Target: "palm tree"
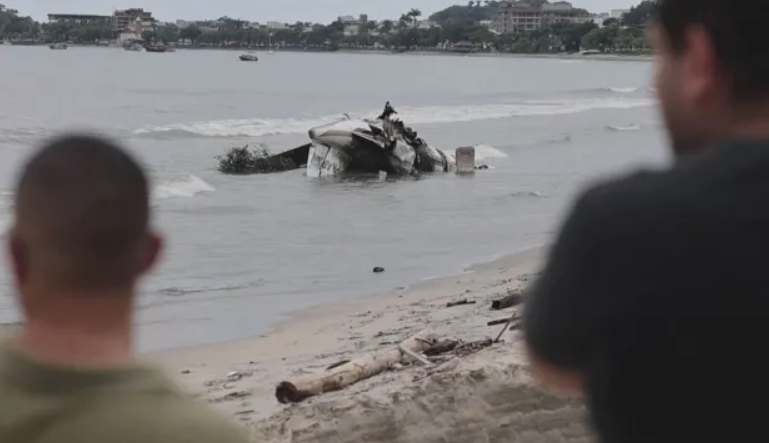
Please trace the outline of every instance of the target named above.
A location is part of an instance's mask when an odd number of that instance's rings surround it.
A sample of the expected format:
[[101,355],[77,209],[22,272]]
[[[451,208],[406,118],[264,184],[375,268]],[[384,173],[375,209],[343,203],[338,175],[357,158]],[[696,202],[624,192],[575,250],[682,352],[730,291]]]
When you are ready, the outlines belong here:
[[422,16],[422,14],[421,10],[414,8],[415,9],[411,9],[407,15],[409,17],[412,19],[413,26],[415,27],[417,26],[418,18]]
[[412,19],[409,15],[408,15],[403,13],[399,19],[398,27],[402,29],[407,28],[410,21],[411,23]]
[[384,34],[388,34],[391,33],[394,27],[394,23],[390,20],[384,20],[381,25],[381,29]]

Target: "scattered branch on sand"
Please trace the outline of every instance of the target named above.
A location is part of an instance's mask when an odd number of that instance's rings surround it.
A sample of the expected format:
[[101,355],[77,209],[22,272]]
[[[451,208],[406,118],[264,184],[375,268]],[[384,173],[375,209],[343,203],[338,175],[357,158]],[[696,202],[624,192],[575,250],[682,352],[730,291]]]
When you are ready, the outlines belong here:
[[275,396],[280,403],[296,403],[323,393],[340,390],[357,382],[366,379],[383,372],[397,365],[408,362],[409,356],[403,353],[402,348],[415,353],[421,352],[437,341],[435,335],[427,331],[423,331],[404,341],[397,347],[385,352],[366,355],[335,367],[304,380],[295,382],[283,381],[276,387]]
[[279,172],[297,169],[299,166],[290,155],[273,155],[266,146],[260,145],[253,149],[247,145],[243,147],[234,147],[228,150],[225,154],[216,157],[219,163],[218,167],[218,171],[226,174],[253,174]]
[[447,353],[452,351],[460,345],[460,342],[455,340],[443,340],[438,342],[426,349],[425,348],[424,354],[427,356],[435,356]]
[[511,290],[508,291],[508,295],[501,299],[493,301],[491,308],[493,310],[501,310],[516,306],[524,302],[524,295],[520,292]]
[[509,324],[510,320],[509,318],[504,318],[506,319],[501,319],[490,321],[487,324],[487,326],[494,326],[504,324]]
[[476,304],[476,301],[468,301],[467,299],[463,299],[455,302],[449,302],[446,307],[449,308],[465,305],[472,305]]
[[466,356],[477,352],[488,347],[492,346],[493,343],[495,343],[492,339],[488,338],[478,341],[465,343],[457,347],[454,351],[455,354],[459,356]]
[[[506,321],[504,327],[493,342],[495,343],[499,342],[501,338],[505,331],[509,330],[513,330],[513,326],[512,328],[511,325],[514,321],[518,320],[518,322],[514,325],[516,328],[520,326],[521,322],[518,316],[518,312],[514,312],[510,318]],[[496,324],[500,324],[498,320]]]
[[489,338],[486,338],[482,340],[470,342],[464,342],[460,340],[443,340],[436,343],[424,350],[424,354],[428,356],[433,357],[449,353],[459,356],[465,356],[489,346],[495,342]]
[[432,366],[432,362],[431,362],[423,357],[420,356],[416,353],[406,348],[401,344],[400,346],[399,344],[399,350],[412,359],[421,363],[426,366]]

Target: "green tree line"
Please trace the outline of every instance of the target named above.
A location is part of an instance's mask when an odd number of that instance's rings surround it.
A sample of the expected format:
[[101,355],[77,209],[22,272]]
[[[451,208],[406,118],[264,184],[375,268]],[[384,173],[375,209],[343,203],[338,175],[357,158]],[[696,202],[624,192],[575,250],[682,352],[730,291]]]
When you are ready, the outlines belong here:
[[[590,20],[579,23],[556,23],[533,31],[498,34],[482,22],[494,19],[499,1],[471,1],[466,5],[455,5],[431,15],[428,19],[437,26],[431,27],[420,26],[421,12],[418,8],[403,13],[399,19],[365,23],[352,36],[345,32],[345,24],[338,20],[326,25],[300,22],[275,30],[249,26],[247,22],[227,17],[220,18],[215,29],[202,28],[194,25],[179,28],[173,25],[158,26],[144,31],[142,37],[145,41],[202,47],[265,47],[271,42],[275,47],[333,50],[341,48],[355,49],[384,48],[395,50],[440,50],[461,48],[467,51],[494,51],[520,53],[574,52],[581,49],[598,50],[604,52],[643,52],[648,50],[645,27],[650,15],[652,0],[647,0],[634,7],[620,19],[608,19],[600,26]],[[40,24],[28,17],[12,16],[0,14],[0,39],[17,40],[63,41],[86,44],[115,39],[115,33],[107,27],[54,23]],[[587,11],[581,10],[581,15],[588,16]]]

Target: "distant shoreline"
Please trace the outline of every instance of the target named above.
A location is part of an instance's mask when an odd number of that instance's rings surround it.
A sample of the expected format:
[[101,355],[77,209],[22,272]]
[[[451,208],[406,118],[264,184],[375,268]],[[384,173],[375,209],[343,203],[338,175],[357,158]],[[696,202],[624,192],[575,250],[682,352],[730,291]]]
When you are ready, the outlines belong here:
[[[434,56],[470,57],[489,58],[522,58],[555,59],[581,61],[623,61],[648,62],[653,60],[653,55],[617,54],[608,54],[610,53],[584,55],[577,53],[572,54],[562,53],[517,53],[495,52],[464,52],[419,50],[396,52],[389,50],[365,49],[354,49],[344,48],[332,51],[322,50],[307,50],[300,48],[277,48],[276,52],[287,52],[298,53],[303,52],[316,54],[333,53],[369,55]],[[244,51],[267,52],[267,47],[250,48],[236,47],[220,47],[182,46],[174,48],[178,50],[215,51]],[[76,44],[68,44],[71,48],[86,47],[113,49],[123,49],[119,46]],[[17,43],[10,46],[48,46],[50,43]]]

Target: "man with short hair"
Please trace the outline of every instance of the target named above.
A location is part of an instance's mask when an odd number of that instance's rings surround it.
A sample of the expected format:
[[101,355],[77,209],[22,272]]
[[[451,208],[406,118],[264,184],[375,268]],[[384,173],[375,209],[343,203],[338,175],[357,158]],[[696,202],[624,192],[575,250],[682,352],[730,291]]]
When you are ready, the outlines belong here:
[[20,304],[25,318],[21,333],[0,346],[0,442],[16,443],[77,442],[152,443],[247,442],[244,431],[181,393],[159,372],[136,361],[132,341],[132,324],[137,280],[154,266],[161,247],[161,238],[150,229],[149,185],[143,170],[129,155],[108,141],[88,136],[67,136],[53,140],[31,158],[22,172],[15,195],[15,223],[8,236],[8,248]]
[[740,0],[658,0],[649,33],[656,52],[656,89],[676,160],[667,170],[641,172],[600,184],[582,194],[562,228],[542,274],[526,302],[524,331],[534,373],[552,386],[584,394],[598,435],[605,443],[652,442],[743,442],[760,438],[767,426],[762,401],[769,397],[769,358],[762,353],[769,340],[769,85],[769,46],[760,32],[769,20],[769,3]]

